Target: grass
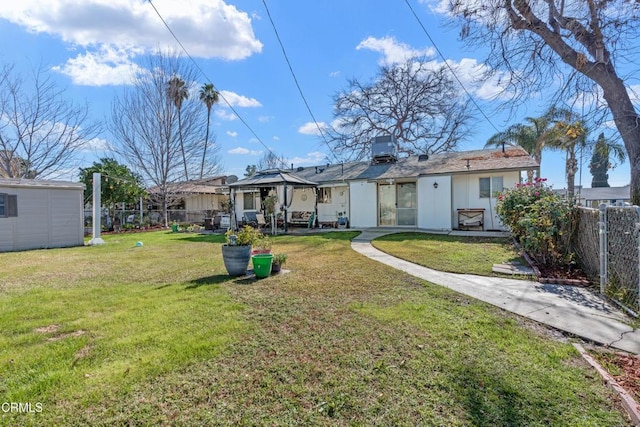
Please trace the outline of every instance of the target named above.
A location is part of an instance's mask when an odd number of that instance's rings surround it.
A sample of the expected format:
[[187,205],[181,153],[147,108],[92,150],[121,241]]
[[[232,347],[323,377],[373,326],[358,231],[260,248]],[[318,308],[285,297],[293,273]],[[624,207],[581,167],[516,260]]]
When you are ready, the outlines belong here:
[[387,253],[423,266],[442,271],[457,273],[493,276],[498,275],[492,272],[492,265],[497,263],[518,262],[526,265],[525,261],[519,256],[510,240],[505,238],[455,236],[420,233],[398,233],[383,236],[376,239],[372,242],[375,247]]
[[[627,424],[615,400],[569,344],[554,341],[519,319],[488,305],[408,276],[351,251],[352,231],[301,237],[280,236],[273,239],[273,251],[289,255],[286,267],[292,272],[257,281],[225,276],[220,254],[221,238],[158,232],[141,235],[106,236],[105,246],[0,254],[0,393],[5,401],[43,403],[42,413],[1,413],[0,424],[17,425],[421,425],[529,425],[601,426]],[[136,240],[143,240],[144,247],[135,248]]]

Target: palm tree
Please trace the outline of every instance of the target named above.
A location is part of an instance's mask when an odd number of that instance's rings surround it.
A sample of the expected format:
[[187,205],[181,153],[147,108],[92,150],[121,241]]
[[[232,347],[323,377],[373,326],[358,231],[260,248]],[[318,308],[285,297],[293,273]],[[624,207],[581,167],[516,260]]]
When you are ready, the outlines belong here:
[[184,100],[188,99],[189,94],[184,80],[177,76],[173,76],[167,83],[167,93],[168,97],[174,104],[177,109],[178,113],[179,136],[180,140],[180,145],[184,166],[185,180],[189,181],[186,158],[182,134],[181,109]]
[[[505,143],[513,145],[518,145],[525,149],[540,165],[542,161],[542,152],[545,147],[549,145],[556,147],[553,143],[554,139],[557,138],[553,125],[558,119],[560,110],[552,106],[543,116],[536,118],[526,116],[525,120],[529,124],[515,124],[509,127],[504,131],[495,134],[485,143],[485,147],[499,146]],[[533,171],[528,169],[527,173],[529,182],[533,182]]]
[[199,99],[206,105],[207,109],[207,124],[204,148],[202,158],[200,177],[202,180],[203,176],[204,166],[209,136],[210,118],[211,112],[213,105],[219,101],[219,93],[215,89],[213,84],[209,83],[202,86],[199,93]]

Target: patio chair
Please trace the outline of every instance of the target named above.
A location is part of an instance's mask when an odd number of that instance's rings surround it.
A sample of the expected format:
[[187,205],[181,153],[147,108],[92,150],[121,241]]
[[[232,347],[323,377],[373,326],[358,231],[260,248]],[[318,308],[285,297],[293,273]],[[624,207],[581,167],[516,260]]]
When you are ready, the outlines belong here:
[[256,213],[257,228],[263,228],[267,226],[267,224],[265,220],[264,214],[258,213],[257,215]]

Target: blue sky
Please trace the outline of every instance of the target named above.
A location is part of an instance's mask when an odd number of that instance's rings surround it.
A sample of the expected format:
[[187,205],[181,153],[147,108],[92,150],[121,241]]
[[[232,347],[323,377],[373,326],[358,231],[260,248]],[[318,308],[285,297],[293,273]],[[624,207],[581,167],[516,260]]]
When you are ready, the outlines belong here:
[[[201,83],[211,80],[251,129],[247,128],[222,102],[214,108],[212,131],[216,134],[224,173],[242,176],[248,164],[255,164],[269,149],[297,167],[322,163],[330,151],[320,138],[295,84],[262,0],[154,0],[153,4],[205,74]],[[180,49],[148,1],[139,0],[22,0],[4,4],[0,10],[0,36],[5,42],[0,55],[0,62],[14,64],[19,69],[30,70],[41,64],[50,69],[59,84],[66,87],[68,99],[80,102],[89,101],[93,118],[100,121],[107,116],[112,99],[128,84],[143,55],[158,49]],[[346,87],[349,77],[369,82],[381,65],[401,61],[410,55],[423,54],[439,64],[442,60],[404,2],[372,2],[368,0],[328,0],[321,2],[265,0],[302,90],[317,121],[322,125],[332,123],[332,95]],[[492,123],[479,114],[471,126],[473,133],[459,146],[461,150],[480,149],[492,134],[527,116],[540,116],[546,108],[542,99],[534,99],[507,122],[507,114],[493,112],[496,100],[491,100],[496,85],[491,82],[479,84],[472,81],[481,69],[482,52],[469,50],[457,40],[457,29],[445,27],[445,17],[437,11],[438,1],[412,0],[411,4],[441,52],[458,71],[458,75]],[[564,155],[557,152],[544,152],[542,171],[555,188],[564,188]],[[77,167],[89,166],[96,159],[110,154],[101,150],[110,137],[105,131],[78,160]],[[609,172],[611,185],[626,185],[629,180],[628,163]],[[589,156],[585,156],[581,183],[590,187]]]

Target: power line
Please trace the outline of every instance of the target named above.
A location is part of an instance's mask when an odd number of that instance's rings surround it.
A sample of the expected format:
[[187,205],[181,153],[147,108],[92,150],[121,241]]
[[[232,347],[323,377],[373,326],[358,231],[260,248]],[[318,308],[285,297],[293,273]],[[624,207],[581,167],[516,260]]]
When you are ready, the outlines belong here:
[[[186,55],[206,81],[214,86],[214,89],[223,100],[228,107],[241,122],[251,133],[262,146],[270,153],[274,156],[277,157],[275,153],[266,145],[253,129],[243,118],[225,97],[221,92],[216,89],[215,85],[190,54],[166,21],[154,5],[152,0],[148,0],[157,15],[172,36]],[[286,169],[287,165],[282,161],[282,164]]]
[[408,0],[404,0],[407,5],[415,18],[426,35],[443,61],[446,67],[447,67],[468,97],[475,106],[476,108],[489,124],[493,127],[496,132],[500,132],[499,130],[493,123],[480,107],[462,82],[458,77],[453,69],[441,51],[438,47],[428,31],[418,16]]
[[264,6],[268,17],[282,51],[287,64],[296,86],[301,97],[315,125],[335,160],[339,163],[339,160],[335,154],[335,153],[328,141],[321,127],[317,121],[303,92],[297,78],[280,37],[265,0],[261,0]]

